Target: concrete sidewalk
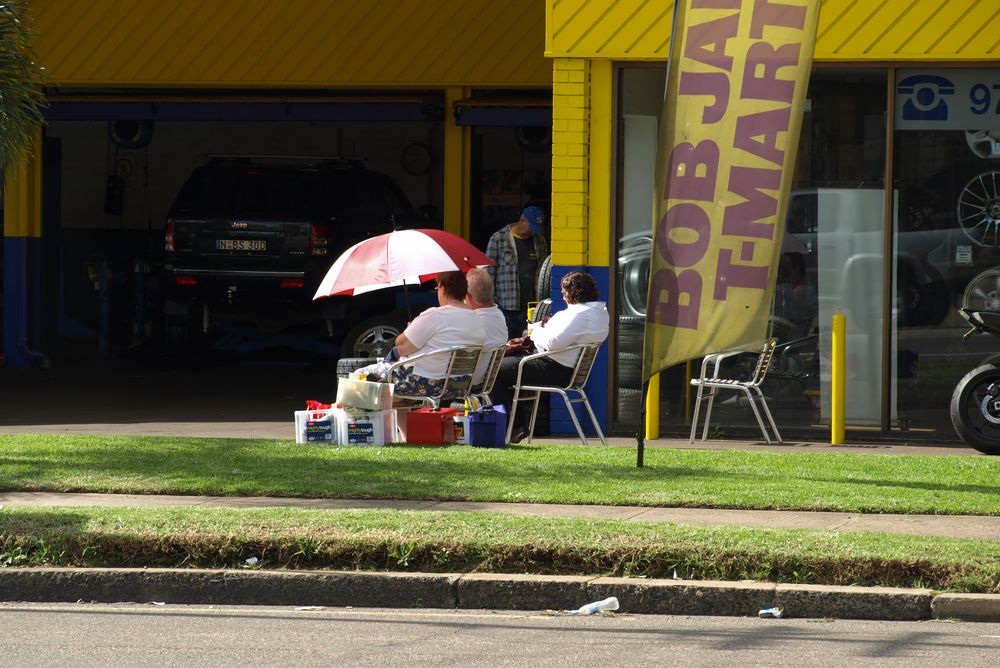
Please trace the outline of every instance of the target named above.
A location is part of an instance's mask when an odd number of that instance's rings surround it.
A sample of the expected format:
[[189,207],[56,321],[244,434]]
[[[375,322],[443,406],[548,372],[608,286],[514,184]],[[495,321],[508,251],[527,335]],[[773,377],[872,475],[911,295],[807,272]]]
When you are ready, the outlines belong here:
[[[117,602],[121,601],[243,605],[304,605],[378,607],[427,607],[477,609],[566,610],[613,595],[619,599],[622,613],[727,615],[748,616],[767,608],[781,607],[784,616],[896,620],[959,619],[970,621],[1000,621],[1000,594],[935,594],[931,590],[795,585],[749,582],[728,582],[505,574],[315,572],[154,569],[32,569],[0,568],[0,600]],[[376,508],[450,512],[499,512],[523,515],[714,525],[803,528],[833,531],[878,532],[1000,540],[1000,517],[897,515],[531,504],[243,497],[81,494],[0,492],[1,507],[157,506],[340,509]]]

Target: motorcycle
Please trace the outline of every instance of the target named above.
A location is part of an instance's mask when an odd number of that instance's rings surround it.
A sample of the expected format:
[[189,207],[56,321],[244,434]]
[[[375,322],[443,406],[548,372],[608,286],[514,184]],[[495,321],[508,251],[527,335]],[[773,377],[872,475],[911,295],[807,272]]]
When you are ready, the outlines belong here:
[[[1000,366],[993,364],[985,364],[970,371],[959,381],[953,393],[950,408],[950,415],[955,431],[962,440],[980,452],[990,455],[1000,455]],[[968,321],[970,328],[963,339],[975,334],[986,333],[1000,337],[1000,311],[976,311],[960,307],[960,314]]]

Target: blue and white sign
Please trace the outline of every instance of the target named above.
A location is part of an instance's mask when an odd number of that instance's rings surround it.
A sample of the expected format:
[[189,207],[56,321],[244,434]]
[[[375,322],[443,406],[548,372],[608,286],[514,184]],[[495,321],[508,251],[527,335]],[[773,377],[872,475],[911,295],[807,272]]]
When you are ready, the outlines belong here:
[[983,130],[1000,129],[1000,69],[946,69],[928,68],[924,69],[897,69],[895,112],[895,122],[897,130]]

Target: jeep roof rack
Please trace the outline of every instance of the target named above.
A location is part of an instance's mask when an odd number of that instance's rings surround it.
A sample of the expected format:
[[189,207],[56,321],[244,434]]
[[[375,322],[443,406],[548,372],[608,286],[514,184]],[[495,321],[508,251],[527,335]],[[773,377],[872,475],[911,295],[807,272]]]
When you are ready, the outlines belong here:
[[324,156],[288,155],[256,154],[207,154],[208,161],[230,161],[243,163],[264,162],[277,162],[300,161],[306,162],[312,165],[337,165],[357,167],[363,167],[363,159],[355,157]]

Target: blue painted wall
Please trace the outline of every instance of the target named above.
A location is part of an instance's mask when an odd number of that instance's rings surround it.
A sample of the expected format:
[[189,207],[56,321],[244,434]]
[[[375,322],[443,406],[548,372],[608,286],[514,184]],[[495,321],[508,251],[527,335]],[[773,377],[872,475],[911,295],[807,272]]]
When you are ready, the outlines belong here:
[[[600,350],[585,390],[603,431],[607,429],[609,395],[608,370],[608,345],[607,340]],[[608,302],[610,269],[606,267],[552,266],[551,295],[553,300],[552,313],[564,309],[566,305],[561,299],[560,284],[563,276],[573,271],[582,270],[593,276],[596,281],[601,301]],[[571,435],[576,437],[575,428],[562,399],[556,394],[550,397],[550,433],[554,435]],[[577,416],[583,429],[588,435],[595,434],[591,426],[590,418],[582,406],[576,406]]]

